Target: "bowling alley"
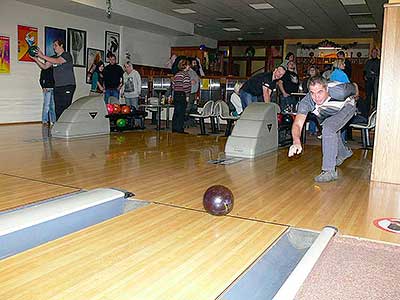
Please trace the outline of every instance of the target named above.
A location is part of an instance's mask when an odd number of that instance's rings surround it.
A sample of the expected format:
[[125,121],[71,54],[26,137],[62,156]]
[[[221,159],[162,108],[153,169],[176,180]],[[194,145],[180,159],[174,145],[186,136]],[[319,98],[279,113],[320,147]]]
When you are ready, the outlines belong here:
[[0,299],[15,300],[190,300],[387,300],[400,299],[400,148],[399,121],[400,75],[396,61],[400,50],[400,0],[1,0],[0,5],[0,263]]

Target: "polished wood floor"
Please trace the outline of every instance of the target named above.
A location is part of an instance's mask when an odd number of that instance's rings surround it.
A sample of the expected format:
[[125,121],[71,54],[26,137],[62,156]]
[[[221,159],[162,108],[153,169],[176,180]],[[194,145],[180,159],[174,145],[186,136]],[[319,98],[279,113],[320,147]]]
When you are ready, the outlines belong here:
[[[335,183],[315,184],[313,178],[320,170],[321,158],[320,145],[306,145],[304,154],[296,159],[287,159],[286,148],[253,160],[246,160],[230,165],[214,165],[206,162],[222,156],[226,138],[219,136],[182,135],[149,130],[70,140],[50,139],[40,125],[19,125],[15,126],[0,126],[0,137],[3,142],[0,146],[0,211],[82,189],[101,187],[116,187],[135,192],[135,198],[150,201],[151,205],[19,254],[0,262],[0,299],[215,299],[247,268],[290,226],[318,230],[327,225],[334,225],[344,234],[396,243],[400,243],[400,236],[380,230],[372,224],[374,219],[384,217],[400,217],[400,186],[369,182],[372,151],[355,150],[354,155],[339,168],[340,178]],[[223,184],[231,189],[235,197],[235,206],[229,217],[212,217],[202,209],[202,194],[212,184]]]

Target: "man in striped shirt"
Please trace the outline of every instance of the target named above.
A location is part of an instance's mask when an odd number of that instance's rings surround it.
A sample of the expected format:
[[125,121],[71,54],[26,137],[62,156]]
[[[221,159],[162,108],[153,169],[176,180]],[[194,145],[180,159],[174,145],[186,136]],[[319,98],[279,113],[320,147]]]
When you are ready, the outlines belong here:
[[350,83],[333,83],[332,90],[328,90],[328,83],[326,79],[320,76],[315,76],[309,79],[309,93],[299,103],[296,118],[292,127],[293,145],[290,147],[288,155],[289,157],[302,152],[302,147],[300,139],[302,130],[308,113],[314,114],[319,120],[322,126],[322,151],[323,157],[322,172],[313,179],[317,182],[327,182],[335,180],[338,178],[336,167],[343,163],[345,159],[349,158],[352,154],[352,151],[344,145],[340,133],[340,131],[355,114],[356,109],[355,104],[355,100],[358,95],[358,90],[357,85]]

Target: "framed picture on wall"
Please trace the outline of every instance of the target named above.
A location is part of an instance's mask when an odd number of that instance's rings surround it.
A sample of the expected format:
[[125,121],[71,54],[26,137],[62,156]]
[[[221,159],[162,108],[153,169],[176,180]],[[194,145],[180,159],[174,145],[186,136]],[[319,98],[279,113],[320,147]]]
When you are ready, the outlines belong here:
[[56,28],[45,26],[45,50],[44,48],[45,55],[50,57],[54,55],[55,55],[55,53],[53,49],[53,43],[55,40],[59,40],[63,41],[64,45],[64,49],[66,50],[66,30],[64,29]]
[[119,55],[120,41],[120,37],[119,33],[109,31],[105,31],[105,45],[106,61],[109,62],[108,58],[111,53],[115,55],[116,57],[116,63],[119,63]]
[[92,48],[88,48],[87,51],[87,57],[86,76],[86,83],[91,84],[92,82],[92,75],[96,68],[98,62],[103,61],[104,63],[104,50],[96,49]]
[[17,26],[18,44],[18,61],[29,62],[34,62],[33,58],[29,56],[28,49],[32,46],[37,46],[38,44],[38,29],[35,27],[19,25]]
[[67,33],[68,41],[67,43],[68,49],[67,51],[71,54],[73,58],[73,62],[74,66],[81,67],[86,67],[86,31],[76,29],[68,28],[67,29]]
[[10,37],[0,35],[0,74],[9,74],[10,72]]

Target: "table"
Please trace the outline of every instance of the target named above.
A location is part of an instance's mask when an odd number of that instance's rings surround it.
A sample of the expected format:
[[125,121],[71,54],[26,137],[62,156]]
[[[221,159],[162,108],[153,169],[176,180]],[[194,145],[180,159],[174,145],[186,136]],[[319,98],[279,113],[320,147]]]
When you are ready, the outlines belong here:
[[170,108],[174,106],[170,104],[144,104],[139,106],[140,107],[142,107],[146,109],[154,108],[157,109],[157,123],[156,130],[163,130],[164,128],[161,128],[161,112],[163,108],[166,108],[166,126],[165,128],[168,129],[169,127],[169,120]]

